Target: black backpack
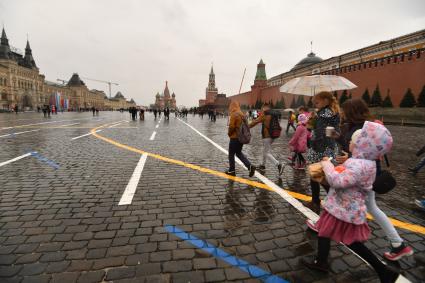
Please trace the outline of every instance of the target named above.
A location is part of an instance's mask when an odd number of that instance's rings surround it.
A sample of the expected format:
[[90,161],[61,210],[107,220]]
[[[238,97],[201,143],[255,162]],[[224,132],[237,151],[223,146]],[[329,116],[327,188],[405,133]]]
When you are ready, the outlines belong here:
[[280,137],[282,129],[279,122],[279,115],[278,113],[274,111],[269,111],[271,112],[266,113],[271,115],[269,130],[270,137],[273,139]]

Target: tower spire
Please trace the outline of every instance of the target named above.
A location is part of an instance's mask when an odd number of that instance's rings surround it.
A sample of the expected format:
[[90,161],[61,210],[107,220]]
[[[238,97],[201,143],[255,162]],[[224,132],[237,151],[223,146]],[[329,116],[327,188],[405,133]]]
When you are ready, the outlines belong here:
[[261,59],[259,63],[257,65],[257,70],[255,78],[255,81],[263,81],[267,80],[266,72],[265,69],[265,65],[262,59]]
[[311,48],[311,53],[313,53],[312,48],[313,45],[313,41],[310,42]]
[[10,48],[7,37],[4,27],[4,23],[3,25],[2,32],[0,42],[0,58],[6,59],[10,58],[11,55],[9,54],[11,53]]
[[24,59],[28,67],[32,68],[35,67],[35,68],[37,67],[34,59],[32,55],[32,51],[30,46],[28,38],[27,37],[27,41],[25,50],[25,54]]
[[8,39],[3,25],[1,39],[1,45],[5,45],[9,46],[8,41]]

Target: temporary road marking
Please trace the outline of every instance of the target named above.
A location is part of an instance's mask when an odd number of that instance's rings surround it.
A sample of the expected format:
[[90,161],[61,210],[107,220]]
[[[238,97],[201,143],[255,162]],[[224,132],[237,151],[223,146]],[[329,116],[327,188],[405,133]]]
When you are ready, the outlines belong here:
[[79,125],[81,123],[75,123],[71,124],[62,125],[59,127],[64,127],[76,125]]
[[158,128],[160,126],[158,125],[157,124],[155,128]]
[[[255,187],[275,192],[275,190],[265,184],[240,177],[236,177],[228,175],[223,172],[218,171],[196,165],[182,161],[162,156],[158,154],[148,152],[126,145],[100,135],[96,133],[97,130],[104,127],[108,125],[108,124],[91,129],[91,132],[95,137],[100,139],[117,147],[130,151],[141,154],[145,154],[145,153],[149,156],[162,161],[186,167],[200,172],[207,173],[212,175]],[[394,221],[390,217],[390,220],[394,226],[402,228],[413,232],[420,233],[425,235],[425,227],[400,221]],[[290,195],[297,199],[305,201],[311,201],[311,197],[300,193],[289,191],[285,191]]]
[[154,140],[156,133],[156,131],[154,131],[151,136],[150,139],[150,140]]
[[[301,202],[297,200],[292,196],[285,190],[278,186],[273,182],[263,175],[258,172],[255,172],[255,176],[279,195],[303,214],[309,219],[313,221],[317,221],[319,217],[318,215],[308,208],[304,206]],[[227,155],[228,155],[228,151],[226,150],[215,142],[210,139],[195,128],[191,125],[178,118],[178,120],[188,126],[202,137],[212,144],[218,149]],[[238,159],[240,158],[235,157],[237,163],[245,168],[244,164]]]
[[[73,140],[74,140],[87,136],[94,134],[91,132],[80,136],[79,136],[72,138],[70,139]],[[100,132],[103,130],[100,129],[98,130],[94,131],[96,132]]]
[[40,161],[45,163],[55,169],[59,169],[60,166],[56,163],[53,161],[48,159],[48,158],[41,156],[38,152],[34,151],[30,153],[31,155]]
[[2,127],[1,130],[12,129],[14,127]]
[[31,153],[27,153],[23,155],[17,157],[4,162],[0,163],[0,167],[1,167],[10,163],[17,161],[26,157],[31,156]]
[[32,130],[20,132],[13,133],[4,135],[1,135],[0,138],[5,137],[18,135],[31,132],[39,131],[39,129],[35,130]]
[[198,248],[209,254],[213,255],[216,258],[225,262],[232,266],[236,267],[243,271],[247,273],[252,277],[268,283],[289,283],[289,282],[257,266],[253,265],[246,261],[241,259],[234,256],[206,241],[198,238],[191,234],[189,234],[182,230],[174,226],[170,225],[165,225],[165,230],[170,233]]
[[146,153],[141,155],[141,157],[130,179],[129,183],[128,183],[120,200],[119,205],[126,205],[131,204],[133,198],[140,179],[146,160],[148,155]]

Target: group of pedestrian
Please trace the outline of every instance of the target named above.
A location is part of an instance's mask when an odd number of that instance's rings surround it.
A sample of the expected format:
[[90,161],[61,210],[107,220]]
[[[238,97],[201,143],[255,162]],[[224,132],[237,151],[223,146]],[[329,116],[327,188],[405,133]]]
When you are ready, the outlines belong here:
[[93,118],[95,116],[99,116],[99,109],[94,107],[94,106],[90,109],[92,110]]
[[[310,114],[306,108],[300,108],[298,118],[293,113],[289,113],[288,125],[293,122],[295,132],[289,143],[290,148],[293,153],[292,160],[295,164],[294,169],[304,169],[307,163],[302,154],[307,151],[307,160],[311,163],[318,163],[322,166],[326,181],[321,183],[311,179],[312,201],[308,206],[317,212],[321,212],[318,222],[307,221],[307,226],[318,233],[318,251],[316,257],[303,259],[303,263],[308,267],[325,272],[329,271],[328,259],[331,239],[345,244],[364,259],[374,268],[382,282],[395,282],[399,274],[382,263],[364,244],[370,236],[370,230],[366,218],[366,212],[370,213],[389,239],[389,249],[383,256],[390,261],[396,261],[403,257],[412,255],[413,251],[400,236],[384,212],[377,206],[374,189],[377,179],[386,178],[380,160],[391,150],[393,139],[387,128],[378,121],[373,121],[368,107],[362,99],[349,99],[340,106],[331,92],[321,92],[312,98],[317,111]],[[272,125],[273,113],[268,105],[264,105],[258,118],[248,123],[237,101],[232,101],[229,107],[230,120],[228,129],[229,143],[229,168],[226,173],[235,177],[235,154],[249,170],[249,177],[253,176],[256,170],[260,171],[265,170],[267,158],[271,161],[281,175],[282,165],[271,153],[271,146],[274,142]],[[263,155],[262,163],[257,169],[241,151],[247,137],[246,129],[261,123],[262,127]],[[424,157],[417,166],[409,169],[413,173],[418,172],[425,164]],[[319,199],[321,187],[325,189],[327,195],[323,202]],[[417,205],[425,207],[425,200],[416,200]],[[425,152],[425,146],[417,153],[418,157]]]
[[51,117],[51,114],[53,114],[57,115],[57,109],[54,105],[50,106],[49,104],[45,104],[42,108],[43,115],[46,119],[46,117],[49,118]]
[[217,116],[217,112],[214,108],[213,110],[209,110],[208,113],[209,120],[213,122],[216,122]]
[[136,107],[129,107],[129,111],[130,117],[134,122],[137,119],[138,111]]
[[166,120],[169,120],[170,113],[170,109],[168,107],[164,109],[164,116]]

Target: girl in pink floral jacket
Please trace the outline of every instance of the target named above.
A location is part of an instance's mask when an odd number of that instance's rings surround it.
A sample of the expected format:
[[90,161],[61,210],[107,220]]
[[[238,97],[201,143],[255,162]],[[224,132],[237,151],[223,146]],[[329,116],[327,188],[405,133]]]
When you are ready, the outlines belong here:
[[363,128],[353,133],[350,145],[350,150],[352,157],[348,159],[336,171],[333,164],[326,158],[321,163],[330,189],[324,202],[324,210],[315,226],[318,232],[318,256],[313,260],[302,260],[308,267],[324,271],[328,270],[327,260],[329,253],[331,239],[337,242],[342,242],[368,262],[374,268],[382,282],[395,282],[399,274],[386,267],[363,243],[368,239],[370,232],[366,218],[367,211],[365,202],[367,192],[372,189],[376,174],[376,160],[389,151],[392,145],[392,137],[389,131],[381,124],[370,122],[365,122]]

